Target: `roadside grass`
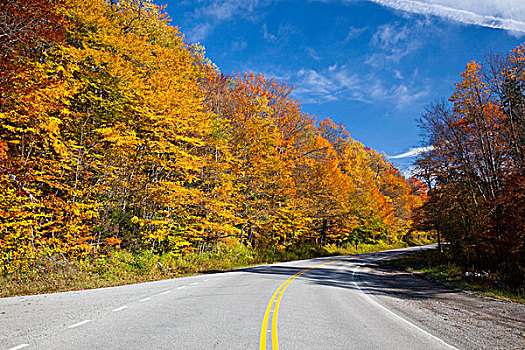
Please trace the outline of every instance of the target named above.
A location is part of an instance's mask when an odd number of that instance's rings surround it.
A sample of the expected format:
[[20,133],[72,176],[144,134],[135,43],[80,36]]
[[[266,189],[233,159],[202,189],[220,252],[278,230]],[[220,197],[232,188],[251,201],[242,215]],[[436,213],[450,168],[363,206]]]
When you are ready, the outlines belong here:
[[202,253],[188,253],[183,255],[171,253],[153,254],[149,252],[133,253],[126,251],[115,251],[106,256],[71,262],[33,264],[29,270],[6,273],[0,275],[0,297],[40,294],[106,287],[173,278],[196,274],[219,272],[248,266],[328,256],[361,254],[406,247],[406,243],[392,245],[384,243],[378,244],[362,244],[357,247],[353,246],[338,247],[329,245],[322,248],[309,245],[299,245],[290,249],[282,251],[277,250],[259,251],[238,244],[221,246],[210,252]]
[[504,284],[499,280],[497,274],[491,274],[465,269],[451,262],[446,250],[440,254],[438,249],[420,251],[398,258],[382,262],[381,264],[387,266],[400,270],[404,270],[430,280],[443,282],[451,287],[472,292],[476,294],[501,300],[521,303],[525,303],[525,286],[512,287]]

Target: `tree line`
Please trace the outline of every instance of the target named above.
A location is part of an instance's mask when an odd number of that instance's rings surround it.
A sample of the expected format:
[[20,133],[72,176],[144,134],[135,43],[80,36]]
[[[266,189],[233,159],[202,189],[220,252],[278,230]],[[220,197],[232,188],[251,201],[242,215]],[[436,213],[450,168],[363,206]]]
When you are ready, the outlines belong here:
[[523,284],[525,280],[525,53],[525,45],[521,45],[505,56],[489,54],[483,63],[471,62],[467,67],[449,100],[430,105],[420,120],[421,127],[426,137],[426,143],[433,149],[417,160],[419,176],[430,188],[428,200],[419,211],[416,222],[420,228],[438,230],[451,245],[452,256],[465,267],[499,273],[507,277],[511,283]]
[[302,111],[300,103],[291,97],[292,88],[285,83],[252,73],[225,75],[207,59],[201,46],[186,44],[178,28],[172,25],[162,8],[147,0],[1,0],[0,46],[0,260],[4,273],[29,269],[36,264],[58,263],[98,256],[114,249],[182,254],[189,251],[207,251],[221,244],[243,244],[259,250],[273,249],[284,250],[303,243],[319,246],[382,242],[399,243],[409,234],[413,209],[421,204],[426,195],[422,183],[414,179],[407,181],[382,155],[352,139],[346,129],[328,119],[320,121]]

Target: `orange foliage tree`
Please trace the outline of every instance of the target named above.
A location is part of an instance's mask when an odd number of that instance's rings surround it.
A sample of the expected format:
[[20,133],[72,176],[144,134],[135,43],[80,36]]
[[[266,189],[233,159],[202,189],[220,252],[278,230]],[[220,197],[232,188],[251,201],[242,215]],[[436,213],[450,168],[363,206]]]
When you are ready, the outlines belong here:
[[203,49],[197,45],[188,46],[178,28],[171,26],[162,9],[149,0],[134,1],[74,0],[65,2],[41,0],[18,0],[4,3],[6,11],[0,21],[1,77],[0,136],[0,262],[7,272],[97,255],[116,246],[134,251],[169,252],[177,254],[192,250],[207,251],[229,240],[258,249],[289,249],[298,244],[341,244],[365,242],[399,242],[408,231],[410,212],[420,201],[421,195],[414,192],[404,178],[380,155],[352,139],[346,130],[328,119],[320,122],[301,111],[300,103],[291,97],[292,88],[281,82],[251,73],[228,76],[222,74],[204,55]]
[[525,264],[525,228],[523,218],[523,189],[525,136],[524,81],[524,47],[520,46],[505,57],[490,57],[484,66],[475,62],[469,63],[450,100],[451,106],[444,103],[429,106],[426,113],[421,119],[421,124],[427,135],[427,140],[432,150],[418,160],[420,176],[431,186],[429,201],[422,207],[421,220],[427,227],[441,231],[450,243],[455,254],[461,264],[499,272],[508,277],[512,283],[523,283]]

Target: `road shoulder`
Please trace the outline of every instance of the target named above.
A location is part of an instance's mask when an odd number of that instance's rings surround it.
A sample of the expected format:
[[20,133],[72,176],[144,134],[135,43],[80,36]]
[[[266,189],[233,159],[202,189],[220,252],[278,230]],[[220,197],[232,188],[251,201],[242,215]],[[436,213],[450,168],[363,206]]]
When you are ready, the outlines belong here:
[[362,266],[358,277],[364,291],[371,296],[382,305],[447,342],[461,349],[525,349],[525,305],[501,301],[475,295],[449,288],[440,283],[430,281],[417,277],[410,273],[372,263]]

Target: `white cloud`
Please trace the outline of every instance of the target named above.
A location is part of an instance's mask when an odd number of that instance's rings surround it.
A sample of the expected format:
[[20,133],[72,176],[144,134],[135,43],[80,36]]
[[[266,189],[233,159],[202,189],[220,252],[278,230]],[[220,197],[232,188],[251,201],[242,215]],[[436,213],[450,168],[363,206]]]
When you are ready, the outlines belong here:
[[214,18],[218,20],[229,20],[236,16],[240,14],[244,14],[245,15],[254,11],[255,8],[260,5],[264,1],[254,0],[224,0],[222,1],[211,1],[209,5],[204,7],[199,10],[200,14],[209,17]]
[[430,92],[430,88],[420,82],[420,85],[414,86],[409,86],[404,83],[391,85],[392,86],[385,86],[381,80],[376,79],[367,90],[370,96],[377,101],[388,101],[399,109],[400,109],[413,104],[419,103],[427,97]]
[[429,152],[430,151],[434,149],[434,147],[432,146],[424,146],[426,147],[422,147],[410,148],[407,152],[394,156],[390,156],[387,158],[392,159],[398,159],[415,157],[423,153]]
[[345,41],[348,41],[357,38],[364,32],[369,28],[366,27],[362,28],[358,28],[350,26],[349,31],[345,39]]
[[194,26],[190,28],[186,35],[186,36],[190,38],[191,41],[196,42],[200,41],[206,38],[211,30],[212,30],[212,26],[211,26],[207,23],[203,23]]
[[372,44],[377,46],[384,50],[391,50],[396,47],[400,43],[407,41],[409,34],[409,30],[406,26],[401,28],[399,28],[397,24],[386,24],[379,27],[378,31],[373,35],[372,40]]
[[395,87],[392,91],[391,97],[396,101],[396,106],[400,109],[406,106],[417,103],[419,101],[425,98],[429,95],[428,87],[421,86],[420,89],[416,90],[411,89],[405,85],[402,84]]
[[192,12],[187,14],[185,19],[187,26],[186,34],[189,39],[194,42],[205,39],[215,28],[221,22],[233,20],[239,17],[243,18],[254,19],[261,16],[256,10],[261,7],[267,6],[272,0],[225,0],[219,1],[205,0],[203,5],[198,7]]
[[421,37],[432,31],[431,22],[427,20],[418,20],[408,25],[402,26],[398,23],[389,23],[379,26],[377,30],[372,37],[370,43],[371,47],[376,48],[375,52],[370,55],[365,62],[366,63],[376,68],[381,68],[390,63],[396,63],[400,62],[402,58],[416,51],[422,44]]
[[318,54],[316,50],[311,47],[306,47],[306,51],[310,57],[317,61],[320,61],[321,59],[320,55]]
[[525,34],[525,1],[521,0],[367,0],[375,3],[398,10],[414,13],[428,15],[433,15],[468,24],[506,30],[513,33],[521,33]]
[[272,41],[277,39],[277,38],[274,34],[270,33],[268,29],[267,24],[263,24],[262,28],[263,30],[263,36],[265,40],[267,40]]
[[[365,0],[387,7],[405,12],[438,16],[462,23],[506,30],[511,34],[517,36],[525,35],[525,0]],[[276,0],[200,0],[201,6],[187,15],[185,30],[189,39],[195,41],[205,39],[214,28],[221,22],[233,20],[237,18],[254,19],[264,17],[264,13],[258,10],[278,1]],[[361,35],[368,28],[358,28],[350,27],[345,41],[353,39]],[[349,4],[355,4],[356,0],[337,0]],[[316,0],[328,3],[335,0]]]
[[302,103],[320,103],[341,100],[355,100],[370,103],[372,102],[364,98],[362,90],[363,83],[357,74],[352,73],[346,66],[340,66],[335,65],[327,67],[320,72],[313,69],[301,69],[294,75],[295,85],[294,93]]
[[350,100],[371,103],[377,102],[386,103],[400,109],[412,104],[419,103],[427,97],[430,89],[426,84],[423,88],[420,80],[416,88],[411,81],[399,84],[387,85],[373,73],[366,77],[352,71],[347,65],[340,66],[335,64],[327,67],[321,70],[307,69],[302,69],[291,75],[290,80],[295,82],[294,95],[303,103],[322,103],[341,100]]

